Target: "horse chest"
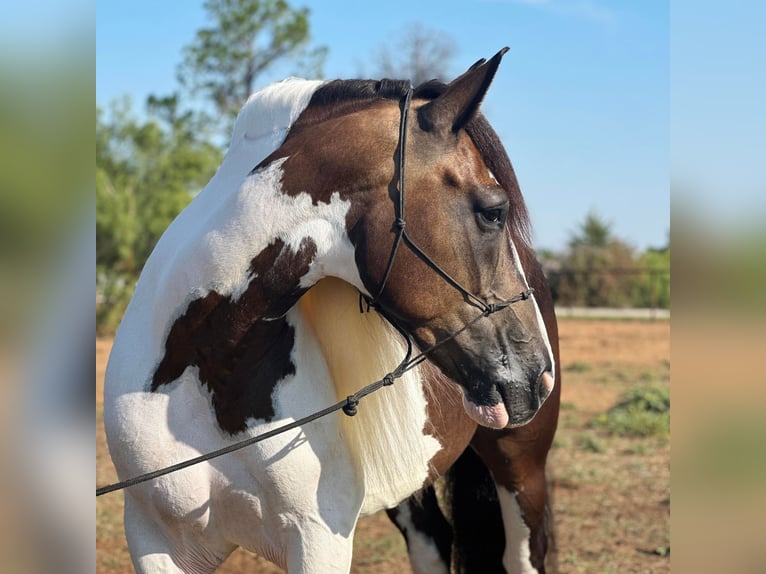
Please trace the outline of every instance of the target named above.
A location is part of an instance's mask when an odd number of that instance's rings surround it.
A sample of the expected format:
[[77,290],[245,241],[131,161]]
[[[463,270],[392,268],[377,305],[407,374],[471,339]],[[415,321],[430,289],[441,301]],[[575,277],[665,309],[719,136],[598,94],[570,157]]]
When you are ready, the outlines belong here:
[[[355,416],[349,417],[340,413],[333,415],[338,431],[334,447],[348,452],[356,477],[364,492],[363,515],[395,505],[421,487],[429,477],[432,460],[442,448],[441,443],[428,432],[428,409],[422,379],[419,373],[411,371],[394,384],[368,396],[362,401]],[[298,377],[305,375],[305,385],[325,387],[326,394],[340,400],[367,384],[381,378],[402,359],[402,347],[377,315],[363,315],[349,302],[356,298],[356,292],[344,282],[325,279],[308,292],[288,317],[296,332],[295,350],[292,355]],[[280,389],[276,395],[276,403],[287,405],[292,399]],[[343,325],[343,333],[334,332],[338,325]],[[318,373],[326,373],[323,381]]]

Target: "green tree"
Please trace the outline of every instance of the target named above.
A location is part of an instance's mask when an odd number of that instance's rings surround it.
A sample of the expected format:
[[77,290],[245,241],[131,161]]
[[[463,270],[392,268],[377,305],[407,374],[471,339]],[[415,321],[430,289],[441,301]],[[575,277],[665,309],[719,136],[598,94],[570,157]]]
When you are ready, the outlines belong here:
[[633,305],[634,286],[638,272],[634,251],[628,244],[613,235],[611,225],[594,212],[590,212],[569,241],[568,250],[563,258],[560,282],[557,286],[559,302],[565,305],[595,307],[603,306],[614,307],[624,307]]
[[641,307],[666,309],[670,307],[670,247],[656,249],[650,248],[640,255],[638,263],[642,272],[635,282],[633,300],[635,305]]
[[140,121],[132,114],[130,101],[125,99],[112,105],[108,115],[97,109],[96,136],[96,229],[97,247],[96,251],[98,300],[97,319],[99,330],[110,330],[114,327],[132,293],[133,286],[145,262],[157,241],[169,224],[211,177],[221,160],[221,152],[213,145],[203,139],[204,133],[199,131],[199,118],[192,112],[180,113],[176,95],[165,98],[150,97],[147,103],[148,119]]
[[612,239],[611,225],[592,210],[586,216],[584,222],[579,225],[579,231],[570,238],[569,245],[570,249],[575,249],[579,247],[586,247],[599,249],[606,248]]
[[184,50],[184,59],[178,70],[179,82],[192,93],[202,95],[210,101],[223,119],[225,129],[229,128],[238,111],[255,88],[258,77],[281,61],[288,60],[298,64],[301,76],[320,77],[327,49],[323,47],[309,48],[309,10],[305,8],[294,9],[284,0],[207,0],[204,7],[212,26],[197,31],[194,40]]

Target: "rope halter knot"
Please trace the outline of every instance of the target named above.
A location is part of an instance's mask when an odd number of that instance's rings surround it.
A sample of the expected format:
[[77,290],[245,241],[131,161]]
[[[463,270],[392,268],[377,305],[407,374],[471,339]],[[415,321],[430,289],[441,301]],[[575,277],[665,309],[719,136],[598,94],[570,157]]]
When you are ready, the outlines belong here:
[[348,416],[355,416],[358,411],[359,399],[353,395],[349,395],[346,400],[346,404],[342,408],[343,412]]

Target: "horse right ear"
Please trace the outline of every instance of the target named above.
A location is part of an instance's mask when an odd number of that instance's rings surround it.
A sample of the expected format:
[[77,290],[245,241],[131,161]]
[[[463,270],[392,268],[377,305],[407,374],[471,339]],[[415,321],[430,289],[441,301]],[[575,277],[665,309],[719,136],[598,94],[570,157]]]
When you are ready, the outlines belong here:
[[424,131],[441,133],[456,132],[465,126],[476,113],[493,79],[502,58],[509,48],[505,47],[488,61],[482,59],[477,62],[463,74],[451,82],[443,93],[435,99],[421,107],[418,111],[418,121],[420,126]]

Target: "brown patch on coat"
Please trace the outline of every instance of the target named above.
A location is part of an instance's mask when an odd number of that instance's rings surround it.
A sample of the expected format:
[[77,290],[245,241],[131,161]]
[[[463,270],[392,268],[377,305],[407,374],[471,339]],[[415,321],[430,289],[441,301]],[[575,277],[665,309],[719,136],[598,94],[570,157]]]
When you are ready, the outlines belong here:
[[[344,115],[338,115],[319,121],[327,112],[322,106],[310,106],[306,108],[291,129],[282,145],[259,164],[258,169],[280,159],[285,159],[281,183],[283,193],[291,197],[308,191],[315,205],[321,202],[330,203],[332,194],[337,192],[343,200],[357,192],[385,186],[394,178],[394,151],[397,145],[397,129],[399,118],[399,110],[393,101],[375,101]],[[359,193],[360,199],[365,200]]]
[[547,457],[557,427],[561,389],[561,369],[559,351],[558,330],[552,298],[541,267],[530,248],[524,247],[518,251],[530,285],[535,289],[535,296],[543,318],[556,364],[555,371],[555,387],[533,420],[525,426],[510,429],[496,430],[479,427],[472,441],[473,446],[491,472],[495,481],[510,491],[517,493],[517,499],[524,521],[530,530],[530,561],[541,572],[545,571],[544,561],[552,538],[545,467]]
[[166,340],[164,354],[154,374],[151,385],[152,392],[179,378],[187,367],[194,366],[198,368],[200,382],[211,392],[214,411],[220,428],[232,434],[245,430],[247,418],[271,420],[275,415],[271,395],[277,383],[296,371],[290,357],[294,342],[294,330],[283,316],[305,291],[300,285],[300,278],[307,273],[316,253],[316,244],[309,238],[305,238],[296,252],[277,239],[253,259],[249,268],[250,282],[246,291],[236,300],[213,291],[189,303],[184,313],[173,322]]
[[429,476],[426,480],[426,484],[430,483],[446,473],[461,454],[475,432],[478,424],[468,417],[462,405],[462,391],[433,365],[425,362],[422,367],[427,404],[427,411],[428,419],[423,433],[435,437],[440,443],[442,447],[429,462]]

